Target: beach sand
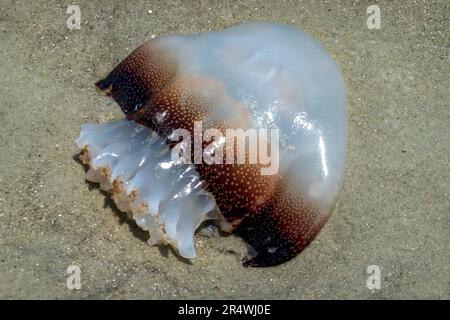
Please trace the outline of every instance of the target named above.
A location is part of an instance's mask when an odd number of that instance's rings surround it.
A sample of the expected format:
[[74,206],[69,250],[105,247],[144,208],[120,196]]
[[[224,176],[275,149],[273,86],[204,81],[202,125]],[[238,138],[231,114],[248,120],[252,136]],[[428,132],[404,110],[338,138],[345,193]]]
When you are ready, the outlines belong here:
[[[450,199],[450,102],[449,24],[450,6],[448,1],[376,1],[381,10],[381,30],[369,30],[366,25],[367,1],[217,1],[174,1],[170,3],[147,1],[78,1],[82,22],[80,30],[69,30],[66,25],[68,1],[18,1],[0,0],[0,145],[0,298],[68,299],[91,298],[144,298],[148,299],[185,298],[224,298],[327,299],[450,298]],[[82,123],[107,121],[123,117],[117,105],[109,103],[95,91],[94,84],[137,46],[155,36],[221,29],[234,24],[252,21],[274,21],[298,26],[321,42],[342,68],[348,92],[349,136],[347,171],[342,192],[333,214],[314,242],[296,258],[278,267],[266,268],[244,268],[241,264],[246,249],[240,238],[203,231],[196,237],[197,257],[193,262],[182,261],[171,250],[147,246],[145,233],[124,217],[96,186],[85,181],[85,170],[76,159],[78,151],[75,143]],[[78,265],[81,271],[81,290],[70,290],[66,285],[69,265]],[[369,289],[366,284],[370,264],[381,269],[381,289]]]

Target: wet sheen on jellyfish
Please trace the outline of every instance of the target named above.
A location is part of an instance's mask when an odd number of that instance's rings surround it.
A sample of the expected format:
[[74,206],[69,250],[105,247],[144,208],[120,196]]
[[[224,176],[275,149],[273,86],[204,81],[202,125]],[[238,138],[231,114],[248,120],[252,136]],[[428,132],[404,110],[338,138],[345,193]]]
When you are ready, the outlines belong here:
[[[247,266],[262,267],[278,265],[293,258],[311,242],[329,217],[342,184],[345,166],[347,138],[347,119],[345,87],[339,70],[334,61],[318,42],[294,27],[270,23],[256,23],[235,26],[225,30],[189,35],[172,35],[151,40],[137,48],[97,84],[98,89],[115,101],[126,115],[124,119],[108,123],[83,125],[77,142],[83,162],[88,165],[87,180],[99,183],[101,188],[109,192],[120,210],[127,213],[139,226],[150,233],[149,244],[171,244],[182,257],[195,258],[195,232],[203,221],[215,219],[222,229],[238,235],[252,248],[243,264]],[[279,129],[279,141],[276,158],[278,165],[276,172],[262,175],[262,170],[268,164],[254,163],[216,163],[175,161],[172,150],[180,144],[174,143],[174,133],[183,128],[192,136],[179,151],[193,154],[196,149],[194,131],[199,121],[203,131],[213,128],[225,136],[226,129]],[[200,141],[200,147],[219,146],[222,140]],[[223,148],[225,155],[237,150],[237,143],[229,149]]]

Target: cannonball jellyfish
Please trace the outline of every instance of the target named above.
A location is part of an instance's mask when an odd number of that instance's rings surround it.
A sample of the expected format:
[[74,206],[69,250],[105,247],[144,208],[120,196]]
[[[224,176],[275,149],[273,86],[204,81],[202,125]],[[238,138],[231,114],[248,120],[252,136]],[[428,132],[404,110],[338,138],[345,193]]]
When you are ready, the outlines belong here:
[[[195,258],[195,233],[203,221],[214,219],[221,228],[242,238],[250,247],[244,262],[244,266],[263,267],[279,265],[295,257],[313,240],[330,215],[341,187],[345,170],[347,130],[346,94],[342,76],[334,60],[319,43],[295,27],[272,23],[254,23],[234,26],[222,31],[205,32],[193,35],[173,35],[156,38],[138,47],[96,85],[101,92],[114,100],[125,114],[126,118],[108,123],[83,125],[77,143],[82,161],[89,167],[86,178],[110,193],[118,208],[129,215],[140,228],[149,232],[149,244],[170,244],[183,258]],[[259,132],[271,132],[258,137],[257,146],[270,161],[250,161],[252,132]],[[229,138],[227,132],[244,132],[244,140]],[[241,161],[233,155],[245,147]],[[179,128],[187,132],[188,136],[179,135]],[[214,135],[206,133],[213,128]]]

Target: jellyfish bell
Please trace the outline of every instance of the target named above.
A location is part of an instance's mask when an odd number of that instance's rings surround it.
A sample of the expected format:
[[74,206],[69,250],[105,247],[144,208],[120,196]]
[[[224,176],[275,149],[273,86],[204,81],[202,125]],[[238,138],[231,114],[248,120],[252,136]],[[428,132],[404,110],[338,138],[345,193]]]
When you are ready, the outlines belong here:
[[[86,179],[100,183],[101,188],[110,192],[119,209],[129,214],[141,228],[149,232],[151,245],[169,243],[185,258],[195,257],[194,235],[196,230],[203,221],[210,219],[218,220],[223,229],[240,236],[252,249],[253,255],[248,257],[243,265],[259,267],[278,265],[293,258],[312,241],[329,217],[342,184],[345,166],[347,137],[346,93],[341,74],[334,61],[319,43],[295,27],[270,23],[256,23],[235,26],[222,31],[207,32],[194,35],[177,35],[161,37],[150,41],[137,48],[96,85],[99,90],[113,99],[122,109],[126,118],[109,123],[83,125],[77,144],[82,150],[81,158],[89,167]],[[269,174],[262,174],[269,162],[237,161],[236,156],[240,150],[238,141],[219,140],[211,146],[211,139],[198,139],[195,134],[197,122],[202,124],[201,134],[212,129],[219,136],[227,137],[227,129],[248,132],[273,129],[278,131],[276,156],[279,166]],[[173,148],[180,145],[170,139],[179,129],[189,137],[177,152],[190,154],[194,162],[175,161],[172,156]],[[223,164],[204,160],[205,147],[211,156],[222,150]],[[258,145],[270,149],[274,142],[266,136]],[[250,150],[244,150],[245,159],[251,158]]]

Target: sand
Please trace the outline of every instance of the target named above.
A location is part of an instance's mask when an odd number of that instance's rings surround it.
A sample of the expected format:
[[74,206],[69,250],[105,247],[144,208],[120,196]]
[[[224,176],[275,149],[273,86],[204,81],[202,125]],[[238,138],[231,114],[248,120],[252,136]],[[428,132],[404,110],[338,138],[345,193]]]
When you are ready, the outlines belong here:
[[[174,1],[170,3],[147,1],[77,1],[82,13],[81,30],[69,30],[66,26],[68,1],[14,1],[0,0],[0,144],[0,298],[54,299],[133,298],[159,299],[174,298],[274,298],[278,299],[349,298],[365,299],[414,298],[450,299],[450,214],[450,131],[449,24],[450,6],[448,1],[406,2],[377,1],[381,11],[381,30],[369,30],[366,25],[367,1],[248,1],[242,2]],[[191,263],[179,259],[172,251],[148,246],[145,234],[124,217],[96,186],[86,182],[84,169],[76,160],[77,149],[75,143],[81,124],[88,122],[103,122],[123,117],[118,109],[96,93],[93,84],[142,42],[159,35],[207,31],[249,21],[276,21],[298,26],[319,40],[341,66],[348,90],[349,138],[347,171],[343,190],[332,216],[315,241],[296,258],[281,266],[262,269],[245,268],[240,265],[246,248],[239,238],[201,231],[196,240],[198,258]],[[66,284],[69,265],[78,265],[81,271],[81,290],[70,290]],[[366,286],[368,265],[378,265],[381,270],[381,289],[370,289]]]

